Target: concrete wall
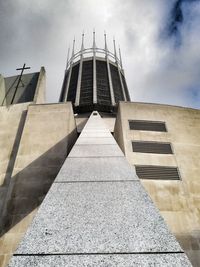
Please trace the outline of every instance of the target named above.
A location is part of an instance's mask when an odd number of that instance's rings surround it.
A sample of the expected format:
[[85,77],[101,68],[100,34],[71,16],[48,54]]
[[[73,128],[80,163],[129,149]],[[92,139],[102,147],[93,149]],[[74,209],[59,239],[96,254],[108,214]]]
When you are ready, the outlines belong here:
[[29,103],[22,103],[24,104],[19,104],[8,107],[4,106],[0,107],[0,200],[1,198],[0,205],[0,214],[2,214],[2,210],[3,200],[8,188],[9,183],[14,164],[14,163],[20,140],[26,115],[26,111]]
[[6,106],[6,101],[5,97],[6,93],[5,90],[6,92],[5,86],[5,82],[4,78],[0,73],[0,106],[4,104],[3,103],[4,101]]
[[[115,136],[120,146],[124,152],[129,162],[133,165],[153,165],[178,166],[182,180],[178,181],[145,180],[141,180],[146,189],[163,216],[172,231],[176,236],[179,242],[188,255],[194,266],[200,266],[200,178],[199,180],[200,172],[200,140],[199,136],[200,128],[200,110],[165,105],[138,103],[129,103],[121,102],[118,113],[115,129]],[[165,155],[138,153],[132,152],[131,140],[156,141],[170,142],[174,151],[174,155]],[[157,132],[130,130],[128,120],[134,119],[143,120],[166,121],[167,132]]]
[[[0,106],[8,106],[12,104],[16,104],[28,102],[32,102],[38,104],[43,104],[45,101],[45,93],[46,77],[46,73],[44,67],[41,67],[40,72],[24,74],[22,76],[21,81],[19,84],[17,91],[15,92],[19,77],[19,75],[8,77],[3,77],[0,73]],[[14,93],[15,95],[14,99],[13,99]],[[12,101],[13,100],[13,103],[11,103]]]
[[46,82],[46,72],[44,67],[41,67],[38,80],[36,88],[33,102],[36,104],[41,104],[45,103],[46,98],[45,94]]
[[39,206],[47,192],[58,172],[77,137],[76,127],[72,109],[71,103],[66,103],[62,104],[29,105],[27,115],[16,158],[3,211],[4,217],[4,224],[1,232],[0,247],[1,254],[0,259],[0,266],[6,266],[8,260],[26,231],[28,226],[32,220]]
[[160,266],[191,267],[191,265],[177,242],[167,228],[161,216],[148,196],[132,168],[127,161],[103,120],[97,113],[93,112],[76,143],[68,156],[27,232],[11,260],[9,267],[33,266],[86,267],[135,267]]
[[87,122],[90,115],[90,113],[85,113],[83,114],[76,114],[75,116],[75,120],[78,134],[79,133],[80,133],[84,127]]
[[[36,73],[31,73],[23,74],[20,81],[19,85],[17,86],[20,77],[19,75],[9,77],[5,77],[6,99],[6,104],[4,101],[3,105],[8,105],[21,103],[28,102],[32,102],[34,98],[35,92],[37,85],[39,76],[39,72],[34,72]],[[17,87],[17,91],[16,88],[16,86]]]

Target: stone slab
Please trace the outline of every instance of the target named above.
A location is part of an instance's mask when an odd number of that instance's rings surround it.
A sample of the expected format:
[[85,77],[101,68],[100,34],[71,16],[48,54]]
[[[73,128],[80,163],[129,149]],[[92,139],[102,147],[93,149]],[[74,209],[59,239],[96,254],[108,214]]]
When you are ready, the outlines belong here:
[[92,126],[94,125],[88,126],[88,125],[84,127],[83,132],[88,131],[103,131],[109,133],[110,133],[109,129],[105,128],[105,126],[101,125],[103,126],[97,126],[99,127],[95,126]]
[[145,191],[140,182],[134,181],[129,181],[125,182],[102,182],[54,183],[39,210],[16,253],[21,254],[82,253],[112,253],[175,252],[182,250],[175,238],[169,231],[163,219]]
[[20,267],[24,266],[39,267],[55,267],[59,266],[66,267],[76,267],[74,266],[83,267],[134,267],[138,266],[139,267],[148,267],[152,266],[159,267],[192,267],[187,258],[184,254],[160,254],[152,255],[154,254],[147,255],[149,254],[137,255],[139,254],[133,255],[128,254],[126,255],[54,255],[32,256],[14,256],[11,261],[8,267]]
[[98,137],[100,138],[92,137],[88,138],[84,137],[82,137],[78,139],[76,143],[76,145],[87,144],[116,144],[116,142],[114,138],[112,137]]
[[68,156],[69,157],[109,157],[123,157],[124,155],[118,145],[75,145]]
[[86,126],[84,127],[102,127],[107,128],[107,127],[103,121],[101,117],[97,118],[90,117],[88,121],[87,122]]
[[102,127],[97,128],[95,127],[85,127],[83,131],[84,132],[101,132],[110,133],[110,131]]
[[70,181],[105,181],[126,180],[139,180],[135,173],[135,169],[128,163],[124,157],[112,157],[110,158],[67,158],[60,171],[56,178],[55,182]]
[[101,132],[95,131],[96,132],[92,131],[94,132],[88,132],[84,131],[86,132],[82,132],[80,136],[81,137],[112,137],[112,135],[108,132],[104,132],[106,131]]

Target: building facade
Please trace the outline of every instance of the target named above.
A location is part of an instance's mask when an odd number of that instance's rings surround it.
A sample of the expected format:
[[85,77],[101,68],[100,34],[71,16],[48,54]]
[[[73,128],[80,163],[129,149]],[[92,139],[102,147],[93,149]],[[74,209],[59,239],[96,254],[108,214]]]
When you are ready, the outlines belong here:
[[200,110],[161,104],[139,103],[133,102],[128,103],[120,102],[115,127],[114,134],[117,141],[129,162],[136,168],[136,172],[142,183],[165,220],[170,229],[174,234],[182,247],[187,254],[194,266],[200,266],[200,231],[199,194],[200,186],[199,175],[200,167],[199,169],[200,152],[199,148],[200,142],[198,134],[200,128],[199,124],[200,118]]
[[[1,120],[1,161],[0,165],[1,183],[0,189],[1,213],[0,266],[6,266],[15,251],[9,266],[86,266],[152,266],[191,266],[184,252],[185,252],[193,266],[200,266],[200,214],[199,203],[200,183],[198,177],[200,173],[199,161],[200,157],[198,135],[199,131],[200,111],[195,109],[157,104],[131,102],[126,83],[121,59],[118,59],[114,41],[114,54],[108,51],[106,40],[104,49],[97,48],[95,41],[95,33],[93,33],[93,48],[85,49],[83,39],[81,49],[77,54],[72,49],[72,55],[67,64],[59,103],[49,104],[44,103],[45,72],[43,68],[32,84],[32,97],[17,98],[11,104],[5,86],[5,80],[1,79],[0,95],[3,100],[0,108]],[[10,82],[16,78],[9,78]]]

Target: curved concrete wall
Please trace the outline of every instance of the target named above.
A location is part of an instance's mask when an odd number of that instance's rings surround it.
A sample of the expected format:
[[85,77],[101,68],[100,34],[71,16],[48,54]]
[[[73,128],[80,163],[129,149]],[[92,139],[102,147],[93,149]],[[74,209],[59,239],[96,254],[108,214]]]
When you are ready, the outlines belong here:
[[[200,110],[166,105],[128,102],[130,103],[121,102],[119,107],[115,129],[115,136],[120,146],[124,152],[129,162],[133,165],[147,165],[176,166],[180,169],[181,181],[164,180],[141,180],[147,191],[165,219],[170,228],[189,257],[194,266],[199,266],[200,262],[200,196],[200,164],[200,140],[199,136],[200,128]],[[166,155],[146,153],[137,153],[132,151],[132,147],[131,140],[144,141],[150,141],[167,142],[171,143],[174,153],[171,155]],[[129,129],[129,120],[141,120],[162,121],[166,122],[167,132],[140,131]]]

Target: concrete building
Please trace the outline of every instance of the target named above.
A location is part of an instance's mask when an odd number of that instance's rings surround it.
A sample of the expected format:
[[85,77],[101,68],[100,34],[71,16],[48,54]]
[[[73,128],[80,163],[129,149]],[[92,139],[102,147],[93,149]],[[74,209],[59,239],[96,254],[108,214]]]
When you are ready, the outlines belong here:
[[[199,195],[200,189],[199,174],[200,142],[198,137],[200,114],[199,110],[166,105],[130,102],[129,96],[121,60],[118,59],[114,42],[114,53],[108,52],[105,35],[105,48],[101,49],[96,46],[94,32],[92,49],[85,49],[83,39],[81,49],[77,54],[73,49],[71,58],[68,60],[60,97],[60,103],[44,104],[45,71],[43,67],[32,85],[34,93],[31,98],[18,98],[12,103],[7,100],[0,109],[0,131],[1,160],[0,164],[1,184],[0,190],[1,212],[0,266],[7,266],[10,256],[14,253],[9,266],[152,266],[192,266],[200,266],[200,200]],[[5,81],[1,78],[0,94],[4,100],[6,94]],[[32,77],[36,74],[28,74]]]
[[200,161],[200,141],[199,137],[200,123],[200,110],[188,108],[167,105],[131,102],[130,103],[120,102],[114,132],[115,137],[125,156],[131,165],[135,166],[137,174],[146,190],[159,210],[164,219],[193,264],[193,266],[200,266],[200,205],[199,201],[200,183],[199,179],[200,169],[199,163]]

